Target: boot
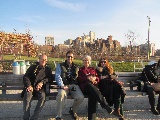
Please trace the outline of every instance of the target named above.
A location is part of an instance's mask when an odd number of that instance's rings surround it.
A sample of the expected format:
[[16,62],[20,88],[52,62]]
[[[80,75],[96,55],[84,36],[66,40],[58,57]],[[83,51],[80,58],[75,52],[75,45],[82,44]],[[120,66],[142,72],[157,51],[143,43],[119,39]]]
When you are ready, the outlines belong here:
[[120,117],[119,120],[125,120],[125,118],[124,117]]
[[151,107],[151,110],[153,114],[158,115],[159,115],[159,113],[156,109],[155,107]]
[[113,113],[114,115],[122,118],[123,117],[120,113],[120,108],[116,109],[113,111]]
[[96,120],[97,116],[96,118],[96,113],[93,113],[92,116],[91,120]]
[[102,108],[106,109],[109,114],[112,114],[113,113],[113,109],[108,105],[104,97],[103,96],[102,101],[100,104]]
[[123,117],[124,114],[123,109],[123,105],[121,103],[120,108],[120,113]]
[[156,108],[159,113],[160,113],[160,106],[157,106]]
[[74,120],[78,120],[78,116],[76,112],[75,114],[73,111],[73,108],[71,106],[69,112],[72,117]]
[[158,103],[156,108],[160,115],[160,94],[159,92]]
[[151,95],[149,95],[148,98],[149,98],[149,102],[151,106],[151,110],[153,114],[158,115],[159,115],[159,112],[156,110],[155,105],[155,97],[154,97]]
[[113,109],[107,105],[106,105],[102,108],[106,109],[109,114],[112,114],[113,113]]

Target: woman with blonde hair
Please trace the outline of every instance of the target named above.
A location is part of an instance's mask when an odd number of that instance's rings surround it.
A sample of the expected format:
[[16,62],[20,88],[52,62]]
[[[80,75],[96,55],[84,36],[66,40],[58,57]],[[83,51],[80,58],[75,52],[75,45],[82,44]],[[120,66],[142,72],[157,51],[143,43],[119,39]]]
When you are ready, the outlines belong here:
[[113,68],[110,64],[106,58],[102,58],[99,60],[98,67],[96,69],[98,75],[100,79],[99,85],[99,89],[104,97],[105,97],[106,101],[109,105],[109,106],[113,106],[114,104],[114,110],[113,114],[117,116],[118,116],[123,119],[123,109],[122,105],[124,102],[125,92],[123,88],[123,83],[117,80],[117,75],[114,73]]
[[84,66],[79,69],[78,76],[77,81],[78,79],[79,85],[84,95],[88,95],[88,120],[95,120],[96,118],[96,106],[97,104],[95,103],[99,102],[102,108],[106,109],[109,114],[110,114],[114,111],[107,105],[109,104],[107,104],[105,99],[101,93],[98,88],[99,76],[98,78],[97,73],[95,69],[96,68],[90,67],[91,61],[91,57],[87,55],[83,58],[83,62]]

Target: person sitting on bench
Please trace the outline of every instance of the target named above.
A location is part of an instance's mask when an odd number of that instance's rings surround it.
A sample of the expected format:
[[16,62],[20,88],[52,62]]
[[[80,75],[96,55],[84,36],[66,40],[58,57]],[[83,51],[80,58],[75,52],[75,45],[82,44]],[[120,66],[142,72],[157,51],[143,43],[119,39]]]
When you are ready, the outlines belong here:
[[[23,77],[24,88],[23,93],[24,93],[23,100],[23,109],[24,113],[23,118],[25,120],[37,120],[41,111],[43,107],[45,102],[45,98],[46,96],[45,91],[46,83],[51,82],[53,79],[51,68],[46,65],[47,61],[47,56],[43,54],[44,55],[41,55],[39,59],[39,63],[38,63],[35,65],[30,66],[27,70],[24,76]],[[32,96],[36,96],[38,98],[38,102],[35,109],[33,114],[30,119],[30,114],[31,102]]]
[[106,101],[109,105],[109,106],[113,106],[114,104],[114,110],[113,114],[115,114],[115,115],[120,117],[122,119],[120,120],[124,119],[123,112],[123,108],[122,104],[124,103],[124,100],[126,93],[123,86],[124,83],[120,81],[117,79],[117,75],[114,73],[113,68],[110,64],[106,58],[102,58],[99,60],[98,67],[96,69],[98,75],[100,79],[99,85],[99,89],[104,97],[105,97]]
[[113,111],[112,108],[110,108],[106,102],[105,98],[103,96],[99,90],[98,87],[99,78],[95,69],[96,68],[90,67],[91,61],[91,56],[87,55],[85,57],[84,55],[83,62],[83,67],[80,68],[78,73],[78,77],[77,79],[79,83],[79,85],[84,95],[88,95],[88,120],[96,120],[96,110],[97,102],[99,102],[102,108],[106,109],[109,114],[112,114]]
[[[156,115],[159,115],[160,113],[160,91],[158,92],[154,90],[152,86],[154,83],[158,83],[160,79],[157,75],[156,70],[158,70],[159,72],[160,68],[160,61],[159,59],[158,64],[154,61],[152,61],[148,64],[150,65],[146,65],[141,74],[141,79],[144,83],[144,87],[143,91],[147,93],[148,95],[149,101],[151,108],[152,113]],[[159,94],[157,107],[156,108],[155,101],[155,97],[156,99],[155,94],[157,93]],[[158,75],[160,75],[159,73]]]
[[57,103],[57,113],[56,120],[61,120],[62,118],[62,109],[64,102],[64,101],[68,94],[69,94],[74,98],[74,102],[72,106],[73,107],[70,107],[69,113],[71,114],[73,119],[76,120],[78,119],[77,110],[77,109],[82,102],[83,102],[84,96],[77,83],[76,79],[78,76],[78,71],[79,69],[77,65],[73,63],[74,57],[74,53],[72,51],[68,51],[66,54],[66,58],[65,62],[63,62],[57,65],[55,73],[55,79],[57,83],[60,88],[59,90],[58,88]]

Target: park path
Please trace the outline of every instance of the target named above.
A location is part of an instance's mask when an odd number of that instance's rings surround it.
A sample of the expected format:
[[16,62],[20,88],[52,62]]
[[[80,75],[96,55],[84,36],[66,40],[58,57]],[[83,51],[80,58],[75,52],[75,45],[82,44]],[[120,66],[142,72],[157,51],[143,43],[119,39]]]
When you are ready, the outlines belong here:
[[[153,115],[150,110],[149,108],[148,97],[146,96],[138,96],[136,95],[132,92],[127,92],[127,94],[124,105],[124,115],[127,120],[141,120],[139,119],[146,120],[160,120],[160,115]],[[22,108],[23,106],[22,101],[1,101],[0,104],[0,120],[22,120],[22,113],[23,115]],[[54,100],[52,101],[47,101],[41,113],[40,118],[39,120],[55,120],[56,112],[56,101]],[[110,115],[103,109],[99,106],[98,105],[97,116],[97,120],[116,120],[119,119],[112,115]],[[85,99],[81,105],[78,111],[79,117],[80,115],[79,120],[87,120],[87,99]],[[74,100],[69,100],[64,101],[66,102],[63,112],[64,113],[63,118],[65,120],[72,120],[71,116],[68,113],[69,108]],[[31,114],[32,114],[35,107],[35,105],[37,101],[33,101],[32,103]]]

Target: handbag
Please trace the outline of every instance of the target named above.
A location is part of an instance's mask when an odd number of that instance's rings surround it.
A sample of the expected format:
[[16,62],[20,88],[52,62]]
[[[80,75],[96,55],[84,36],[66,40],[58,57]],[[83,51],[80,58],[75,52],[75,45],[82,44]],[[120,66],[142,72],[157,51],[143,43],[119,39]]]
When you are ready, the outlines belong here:
[[156,91],[160,91],[160,83],[152,83],[152,85],[151,85],[155,92]]

